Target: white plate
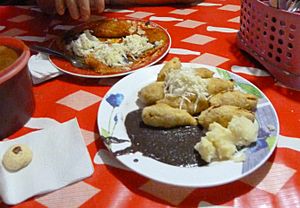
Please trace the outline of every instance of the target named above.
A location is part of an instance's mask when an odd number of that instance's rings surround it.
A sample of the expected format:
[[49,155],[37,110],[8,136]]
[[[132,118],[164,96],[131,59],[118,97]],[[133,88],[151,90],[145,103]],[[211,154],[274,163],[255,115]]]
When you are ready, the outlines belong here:
[[[259,126],[259,130],[258,141],[255,146],[247,149],[246,154],[247,158],[245,162],[236,162],[230,161],[214,162],[209,165],[200,167],[181,167],[169,165],[145,156],[139,152],[117,156],[115,157],[129,168],[138,173],[153,180],[168,184],[189,187],[208,187],[225,184],[239,179],[251,173],[264,164],[271,155],[275,148],[277,143],[279,131],[279,123],[277,115],[271,103],[265,95],[255,86],[245,79],[237,75],[222,69],[205,65],[187,63],[183,63],[183,67],[205,67],[215,72],[215,76],[235,80],[237,87],[244,92],[251,93],[259,96],[259,100],[256,112],[256,116]],[[139,108],[136,102],[138,98],[137,94],[140,89],[150,83],[155,81],[158,73],[163,65],[156,65],[138,71],[125,77],[115,84],[106,94],[99,108],[98,115],[98,127],[102,138],[107,147],[112,153],[130,146],[130,140],[127,134],[125,125],[124,125],[126,114]],[[127,139],[127,143],[122,141]]]

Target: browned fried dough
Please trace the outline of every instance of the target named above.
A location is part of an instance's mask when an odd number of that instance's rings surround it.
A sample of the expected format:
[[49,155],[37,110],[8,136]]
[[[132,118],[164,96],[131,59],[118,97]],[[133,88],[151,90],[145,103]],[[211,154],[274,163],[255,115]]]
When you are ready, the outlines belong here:
[[167,37],[166,33],[162,30],[158,28],[150,28],[152,27],[148,28],[144,27],[143,29],[145,32],[145,36],[148,38],[149,42],[154,43],[157,41],[161,41],[161,40],[165,42],[167,42],[168,37]]
[[157,127],[170,128],[180,126],[190,125],[194,126],[198,124],[195,118],[190,115],[187,111],[174,108],[173,108],[166,104],[161,103],[150,106],[146,107],[145,107],[142,112],[142,119],[145,124],[150,126]]
[[106,65],[98,60],[92,56],[88,56],[84,59],[86,64],[91,67],[91,69],[100,74],[105,75],[103,74],[108,74],[120,72],[124,72],[125,71],[124,68],[116,67],[111,67],[107,65]]
[[155,82],[146,86],[139,91],[138,94],[139,99],[146,105],[151,105],[156,103],[156,101],[157,101],[164,98],[164,82]]
[[227,80],[219,78],[210,78],[208,82],[207,90],[210,95],[216,94],[220,92],[225,91],[233,90],[234,86],[234,85],[233,81],[229,80]]
[[170,60],[170,61],[165,64],[164,65],[160,72],[159,73],[157,79],[157,81],[164,81],[165,79],[165,78],[170,71],[175,70],[179,70],[181,67],[182,66],[180,61],[179,58],[175,57],[174,58]]
[[242,108],[235,106],[227,105],[223,105],[221,106],[212,106],[204,111],[203,110],[198,118],[198,120],[199,124],[206,128],[208,128],[210,123],[216,122],[225,127],[227,127],[233,116],[243,116],[253,121],[254,121],[255,115],[251,112]]
[[212,78],[214,74],[214,72],[206,68],[197,68],[195,69],[194,70],[196,75],[201,77],[202,78]]
[[124,37],[129,35],[133,32],[135,32],[135,30],[131,31],[132,26],[134,29],[133,21],[120,20],[110,19],[106,19],[108,20],[99,21],[92,23],[89,24],[89,30],[90,28],[93,32],[93,35],[103,38],[117,38]]
[[211,97],[209,100],[210,105],[216,105],[214,106],[225,105],[232,105],[246,109],[251,111],[255,109],[258,101],[258,98],[255,96],[251,94],[244,93],[239,91],[229,91],[225,92],[221,92]]
[[164,103],[170,106],[175,108],[179,108],[185,110],[192,115],[198,114],[209,107],[208,101],[204,98],[203,99],[199,99],[197,103],[196,102],[196,98],[194,97],[189,99],[190,101],[190,102],[180,97],[174,96],[165,96],[164,98],[156,102],[159,103]]

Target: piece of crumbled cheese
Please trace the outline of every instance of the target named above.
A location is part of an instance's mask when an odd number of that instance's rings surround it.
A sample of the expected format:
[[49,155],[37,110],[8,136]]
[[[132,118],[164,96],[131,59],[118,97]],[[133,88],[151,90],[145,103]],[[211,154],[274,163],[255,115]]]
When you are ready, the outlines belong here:
[[258,125],[250,120],[244,117],[235,117],[231,121],[228,126],[228,129],[215,122],[209,125],[209,128],[205,136],[201,138],[200,142],[197,143],[194,148],[198,151],[201,156],[201,158],[207,162],[210,162],[216,160],[225,160],[230,159],[237,162],[245,161],[245,155],[242,150],[240,151],[237,150],[237,146],[247,146],[256,141],[258,132]]
[[201,158],[205,161],[209,163],[217,158],[217,153],[216,149],[212,143],[207,139],[205,138],[207,137],[202,137],[200,142],[197,143],[194,147],[194,149],[198,151],[201,156]]
[[242,116],[240,117],[236,116],[235,115],[229,123],[227,128],[233,133],[234,137],[233,142],[238,146],[247,146],[256,141],[258,133],[258,126],[257,122],[253,122],[247,118]]
[[232,159],[233,156],[237,151],[236,147],[232,142],[225,139],[216,139],[213,143],[217,150],[218,159],[221,160],[225,160]]
[[210,124],[208,130],[210,130],[206,133],[206,137],[213,141],[215,140],[219,140],[220,138],[225,140],[232,141],[233,141],[234,136],[230,130],[224,127],[218,123],[216,122],[214,122]]
[[198,151],[201,156],[202,159],[209,163],[215,160],[222,160],[231,159],[233,155],[237,152],[236,146],[232,143],[232,139],[233,135],[228,129],[215,122],[211,124],[210,123],[209,130],[206,134],[206,136],[202,137],[200,142],[196,144],[194,148]]
[[213,144],[217,151],[217,158],[218,160],[231,159],[231,157],[235,154],[237,150],[236,147],[232,141],[234,136],[231,131],[224,127],[218,123],[215,122],[209,125],[209,130],[206,134],[206,138],[213,143]]

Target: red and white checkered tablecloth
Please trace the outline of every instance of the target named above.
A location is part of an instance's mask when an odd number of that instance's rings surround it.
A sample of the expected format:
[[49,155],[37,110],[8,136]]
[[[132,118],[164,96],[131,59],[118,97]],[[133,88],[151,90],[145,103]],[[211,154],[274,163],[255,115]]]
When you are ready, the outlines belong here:
[[[200,63],[216,66],[234,72],[250,81],[263,91],[273,104],[278,114],[280,123],[280,136],[278,146],[269,160],[258,170],[245,178],[229,184],[210,188],[185,188],[161,184],[146,178],[126,169],[111,157],[104,145],[99,138],[99,134],[96,120],[98,108],[104,95],[119,78],[101,80],[80,78],[67,75],[62,75],[39,85],[34,85],[34,95],[36,102],[36,108],[32,118],[42,125],[48,122],[64,122],[77,117],[86,144],[94,164],[95,171],[92,177],[50,193],[32,198],[14,207],[53,207],[57,208],[76,207],[207,207],[215,206],[238,207],[300,207],[300,138],[300,93],[286,88],[278,83],[260,66],[254,63],[237,48],[236,41],[236,34],[239,29],[240,0],[208,0],[202,3],[186,6],[134,7],[118,10],[108,10],[100,15],[93,15],[91,19],[98,19],[102,16],[113,17],[131,17],[152,20],[167,29],[172,38],[172,44],[170,52],[161,62],[166,61],[177,55],[184,62]],[[47,44],[54,37],[69,26],[79,24],[66,16],[62,17],[56,16],[50,17],[43,14],[37,7],[0,6],[0,35],[14,36],[25,41],[26,44]],[[27,126],[8,138],[13,139],[34,130]],[[255,73],[248,68],[255,67]],[[0,208],[8,205],[0,203]]]

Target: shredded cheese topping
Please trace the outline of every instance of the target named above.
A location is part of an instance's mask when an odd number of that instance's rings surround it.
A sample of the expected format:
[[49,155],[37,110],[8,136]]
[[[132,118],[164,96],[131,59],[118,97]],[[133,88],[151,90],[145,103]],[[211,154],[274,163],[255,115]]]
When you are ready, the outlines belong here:
[[128,59],[136,60],[140,56],[146,51],[162,44],[162,42],[156,42],[153,44],[149,42],[147,37],[141,35],[135,34],[127,36],[122,39],[121,43],[112,43],[100,41],[96,36],[93,36],[89,30],[85,30],[77,39],[72,41],[67,47],[67,49],[73,51],[76,56],[83,57],[92,56],[103,63],[109,66],[126,66],[133,63]]
[[93,52],[95,49],[96,48],[100,47],[101,43],[97,38],[90,33],[90,31],[86,30],[85,32],[80,35],[77,39],[72,41],[68,46],[67,44],[67,49],[73,51],[77,56],[84,57]]
[[148,42],[148,38],[144,36],[136,35],[138,34],[135,34],[127,36],[123,39],[122,45],[123,43],[124,49],[127,53],[130,53],[133,58],[137,58],[138,57],[145,51],[150,49],[154,47],[154,45]]
[[191,102],[189,98],[189,97],[194,96],[196,96],[195,108],[196,107],[199,100],[204,99],[209,95],[207,91],[207,86],[208,82],[207,79],[204,79],[199,76],[195,75],[194,71],[189,68],[183,68],[180,70],[171,70],[171,71],[167,76],[165,82],[165,95],[168,96],[181,97],[182,101],[180,105],[181,109],[184,101]]

